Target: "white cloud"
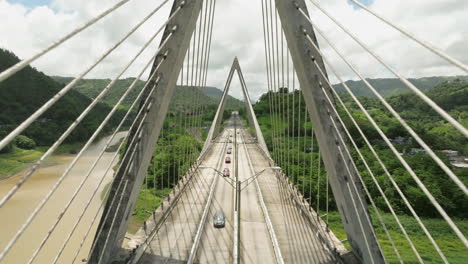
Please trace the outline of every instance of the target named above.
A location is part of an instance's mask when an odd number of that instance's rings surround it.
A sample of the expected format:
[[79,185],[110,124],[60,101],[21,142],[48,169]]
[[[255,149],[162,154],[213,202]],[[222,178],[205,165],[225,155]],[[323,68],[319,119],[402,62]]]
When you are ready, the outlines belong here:
[[[208,85],[223,88],[234,56],[239,58],[251,96],[256,99],[266,91],[266,75],[261,10],[261,1],[243,0],[230,1],[226,0],[217,0],[215,23],[208,81]],[[0,24],[0,47],[10,49],[22,58],[27,58],[96,15],[114,4],[116,0],[87,1],[75,0],[53,0],[50,7],[38,7],[30,9],[4,0],[0,0],[0,16],[3,20]],[[468,1],[464,0],[393,0],[375,0],[371,7],[379,13],[464,62],[468,64],[468,27]],[[408,39],[362,10],[353,8],[346,0],[316,0],[381,56],[391,65],[407,76],[414,77],[433,75],[454,75],[463,73]],[[32,65],[48,74],[70,76],[79,74],[161,2],[159,1],[132,0],[110,16],[74,38]],[[313,6],[309,5],[311,17],[326,34],[366,77],[390,77],[391,75]],[[167,19],[171,2],[159,12],[120,48],[86,77],[91,78],[114,77],[134,55],[160,25]],[[334,53],[320,36],[318,40],[323,51],[344,79],[357,79]],[[150,48],[146,51],[125,76],[135,76],[156,50],[159,43],[158,38]],[[233,85],[232,94],[240,98],[241,92],[237,80]]]

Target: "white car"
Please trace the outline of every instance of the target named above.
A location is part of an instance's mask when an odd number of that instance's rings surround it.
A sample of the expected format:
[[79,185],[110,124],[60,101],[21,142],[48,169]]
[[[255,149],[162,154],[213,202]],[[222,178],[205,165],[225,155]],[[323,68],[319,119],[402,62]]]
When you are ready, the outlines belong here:
[[219,211],[214,215],[213,220],[213,224],[215,228],[224,228],[225,226],[225,216],[223,212],[224,211]]

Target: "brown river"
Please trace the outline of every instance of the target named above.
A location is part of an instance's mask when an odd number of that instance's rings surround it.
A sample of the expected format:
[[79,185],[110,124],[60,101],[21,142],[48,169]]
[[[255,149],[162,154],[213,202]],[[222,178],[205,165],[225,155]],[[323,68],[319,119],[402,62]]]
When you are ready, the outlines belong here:
[[[108,175],[104,175],[114,153],[106,152],[97,166],[70,207],[36,259],[33,263],[46,264],[51,263],[61,248],[64,242],[102,177],[106,177],[103,183],[57,263],[70,264],[72,260],[102,201],[103,189],[110,180],[113,170],[109,171]],[[78,186],[99,153],[105,145],[108,139],[107,137],[100,140],[89,148],[48,202],[8,254],[1,264],[17,264],[26,263],[37,248]],[[62,174],[75,155],[55,155],[41,167],[0,210],[0,250],[2,251],[11,239]],[[87,257],[99,221],[98,217],[75,263],[82,263],[82,259]],[[19,181],[26,171],[23,171],[16,176],[0,181],[0,197],[2,197]],[[112,144],[116,144],[126,133],[122,132],[117,135]]]

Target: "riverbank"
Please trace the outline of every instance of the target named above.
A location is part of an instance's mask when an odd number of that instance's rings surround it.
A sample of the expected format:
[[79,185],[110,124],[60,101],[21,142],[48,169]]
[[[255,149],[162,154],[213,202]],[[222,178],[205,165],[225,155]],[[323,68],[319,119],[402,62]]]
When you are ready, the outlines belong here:
[[[443,219],[435,218],[422,218],[423,222],[447,258],[450,263],[457,263],[461,264],[465,263],[468,258],[468,252],[465,247]],[[442,263],[441,259],[413,217],[405,215],[398,215],[400,220],[425,263]],[[417,259],[393,217],[390,213],[385,213],[381,212],[382,217],[397,248],[405,263],[418,263]],[[384,231],[377,220],[374,220],[373,225],[383,251],[388,263],[400,263]],[[347,238],[347,237],[342,225],[339,213],[335,211],[331,211],[328,215],[330,228],[341,241]],[[464,234],[468,233],[468,220],[455,220],[455,223]],[[371,212],[372,218],[377,219],[373,212]],[[349,243],[346,241],[345,246],[349,249]]]
[[[14,147],[12,151],[8,153],[4,153],[0,154],[0,181],[5,180],[16,175],[37,161],[46,152],[49,147],[47,146],[42,146],[40,147],[36,147],[35,149],[27,150],[16,147]],[[57,155],[76,154],[83,145],[82,143],[77,143],[73,144],[64,144],[58,147],[58,148],[53,154]],[[52,157],[46,160],[44,166],[48,166],[52,165],[56,163]]]
[[[51,235],[46,245],[47,249],[39,254],[35,263],[40,264],[50,264],[62,246],[67,236],[71,234],[72,228],[77,222],[86,205],[87,208],[58,263],[70,263],[74,256],[86,232],[91,228],[88,236],[79,254],[78,259],[86,258],[94,236],[99,221],[95,221],[91,227],[91,223],[102,203],[100,195],[105,187],[112,180],[113,170],[107,168],[115,166],[116,160],[112,161],[115,152],[106,152],[102,156],[100,161],[89,176],[68,210],[61,217],[61,223]],[[2,217],[0,248],[4,248],[8,242],[16,233],[39,203],[44,198],[63,175],[80,149],[83,145],[64,145],[40,166],[35,172],[21,187],[16,193],[2,208]],[[49,201],[41,210],[34,220],[25,231],[21,238],[6,257],[4,263],[26,263],[50,229],[74,194],[78,187],[84,179],[93,163],[107,143],[109,135],[98,140],[85,151],[58,187]],[[43,154],[48,148],[37,148],[29,151],[16,150],[10,153],[1,155],[3,159],[22,162],[28,166]],[[28,170],[23,168],[20,172],[0,182],[0,197],[2,197],[12,189],[22,178]],[[117,144],[125,136],[125,132],[120,132],[111,144]],[[96,190],[98,195],[93,196]]]
[[148,189],[143,185],[139,194],[138,199],[135,206],[134,212],[129,222],[128,232],[133,234],[137,232],[143,225],[143,224],[151,215],[161,204],[162,202],[168,195],[171,191],[173,190],[169,188],[157,190],[153,188],[152,189]]

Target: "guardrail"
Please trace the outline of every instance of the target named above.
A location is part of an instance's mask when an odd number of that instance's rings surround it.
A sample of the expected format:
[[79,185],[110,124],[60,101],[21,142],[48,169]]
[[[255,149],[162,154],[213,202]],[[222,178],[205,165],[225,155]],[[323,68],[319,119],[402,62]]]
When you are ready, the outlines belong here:
[[[264,201],[261,189],[260,188],[257,178],[255,176],[255,183],[258,199],[264,216],[271,239],[272,243],[272,246],[274,250],[276,262],[279,264],[284,264],[284,261],[281,252],[276,234],[274,230],[272,222],[268,212],[268,210]],[[249,166],[249,168],[253,176],[255,174],[247,147],[244,145],[245,150]],[[261,149],[257,144],[256,146],[260,149]],[[242,132],[241,135],[242,137]]]
[[[296,207],[304,214],[302,214],[311,225],[314,225],[313,219],[317,219],[320,223],[321,227],[325,227],[328,234],[332,237],[333,245],[331,245],[327,239],[324,239],[324,234],[318,233],[318,237],[323,241],[329,251],[332,252],[338,261],[343,262],[342,255],[348,252],[341,242],[331,231],[326,223],[323,222],[317,215],[313,216],[312,212],[315,212],[310,205],[304,198],[300,193],[300,191],[294,185],[290,183],[289,179],[282,171],[275,173],[279,181],[286,182],[289,188],[289,192],[293,194],[292,197],[294,200]],[[260,152],[269,162],[271,167],[273,165],[277,166],[276,162],[259,146],[256,146]]]
[[[150,230],[143,243],[136,245],[136,248],[132,251],[127,263],[135,264],[139,261],[149,244],[153,240],[155,236],[174,208],[187,187],[193,179],[195,174],[199,167],[202,161],[209,152],[213,149],[213,145],[210,145],[205,152],[201,154],[200,158],[191,166],[187,173],[181,178],[168,196],[167,201],[169,204],[166,210],[164,210],[164,203],[153,213],[152,217],[154,222],[152,224],[148,224],[145,222],[144,228]],[[161,217],[156,217],[156,213],[158,210],[163,211]],[[178,187],[182,184],[182,188]],[[171,200],[171,193],[173,198]]]
[[[205,226],[210,207],[214,196],[214,192],[216,188],[219,179],[219,175],[215,175],[212,183],[210,189],[209,195],[203,211],[202,217],[199,224],[190,253],[187,263],[191,264],[194,262],[198,249],[201,237],[203,233],[204,227]],[[223,155],[220,155],[218,161],[216,165],[216,168],[220,167],[221,164],[223,159],[222,160]],[[224,145],[221,153],[225,153],[227,147],[227,143],[224,144]],[[217,174],[216,170],[214,173]]]

